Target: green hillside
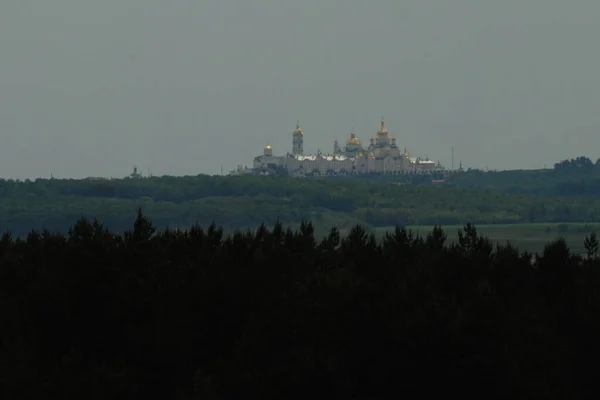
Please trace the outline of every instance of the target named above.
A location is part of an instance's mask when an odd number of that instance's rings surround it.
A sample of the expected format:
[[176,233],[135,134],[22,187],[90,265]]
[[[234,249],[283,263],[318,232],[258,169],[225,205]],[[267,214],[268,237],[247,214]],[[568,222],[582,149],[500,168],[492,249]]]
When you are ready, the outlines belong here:
[[72,180],[0,181],[0,228],[21,235],[33,228],[65,232],[73,220],[83,215],[95,216],[112,229],[123,231],[131,226],[131,216],[139,206],[160,227],[188,227],[197,222],[204,225],[214,222],[228,230],[254,228],[262,222],[272,224],[278,220],[287,225],[297,225],[303,220],[313,220],[318,233],[325,233],[331,225],[336,225],[343,231],[358,223],[364,224],[367,229],[400,225],[460,225],[468,221],[479,225],[488,224],[548,223],[570,222],[585,223],[600,222],[600,199],[568,196],[560,197],[503,193],[497,190],[406,185],[358,180],[305,180],[280,177],[227,177],[198,175],[183,177],[158,177],[138,179],[96,180]]
[[532,170],[485,171],[477,170],[471,170],[452,174],[448,182],[452,187],[469,188],[488,188],[508,193],[533,194],[549,196],[577,196],[600,197],[600,162],[594,163],[585,156],[570,160],[565,160],[555,164],[552,169]]

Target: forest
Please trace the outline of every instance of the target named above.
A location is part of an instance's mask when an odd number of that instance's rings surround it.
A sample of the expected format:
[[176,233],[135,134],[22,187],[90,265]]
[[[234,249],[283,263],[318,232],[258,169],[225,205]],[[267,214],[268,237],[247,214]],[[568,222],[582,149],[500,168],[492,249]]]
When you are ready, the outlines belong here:
[[548,243],[540,254],[521,252],[511,244],[495,245],[478,233],[475,225],[466,224],[453,244],[440,226],[421,236],[399,226],[379,241],[358,224],[345,236],[335,228],[320,240],[310,222],[302,222],[297,230],[280,224],[227,234],[214,225],[190,227],[189,231],[158,229],[140,210],[130,218],[130,228],[120,233],[107,229],[98,219],[76,219],[65,234],[34,230],[21,239],[5,233],[0,240],[0,397],[7,399],[119,399],[142,398],[206,399],[275,398],[302,399],[319,394],[325,398],[372,399],[439,396],[441,392],[489,398],[592,398],[597,382],[596,363],[600,354],[600,265],[598,241],[594,233],[585,238],[586,257],[573,254],[562,239]]
[[487,188],[513,194],[529,194],[547,196],[559,196],[600,197],[600,159],[594,163],[589,158],[582,156],[568,160],[564,160],[556,163],[552,169],[534,170],[517,170],[495,171],[470,170],[459,173],[452,174],[449,180],[449,186],[465,188]]
[[[108,228],[123,232],[128,226],[128,217],[140,206],[159,228],[188,228],[196,223],[207,225],[214,222],[229,233],[237,229],[252,229],[264,222],[270,227],[277,221],[297,228],[302,220],[311,220],[319,237],[325,235],[333,224],[347,234],[353,225],[360,224],[369,232],[381,227],[421,225],[454,225],[469,222],[480,224],[555,223],[571,222],[584,223],[600,222],[600,199],[594,192],[600,185],[600,172],[593,166],[553,171],[523,171],[489,172],[467,171],[449,176],[446,185],[434,186],[430,182],[406,181],[417,178],[408,176],[375,176],[358,178],[296,179],[286,177],[216,176],[155,177],[136,179],[39,179],[32,181],[0,180],[0,231],[11,231],[14,236],[25,236],[32,228],[65,233],[72,221],[82,216],[99,217]],[[571,187],[579,182],[572,174],[582,177],[581,190]],[[563,189],[554,191],[550,187]]]

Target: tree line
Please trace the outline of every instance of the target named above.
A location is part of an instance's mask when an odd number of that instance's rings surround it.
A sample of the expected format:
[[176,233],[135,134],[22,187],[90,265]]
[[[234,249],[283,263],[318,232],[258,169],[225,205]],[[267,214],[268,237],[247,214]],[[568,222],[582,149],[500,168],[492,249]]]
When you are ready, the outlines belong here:
[[318,234],[326,235],[330,226],[336,225],[345,233],[359,222],[367,229],[400,225],[452,225],[470,222],[481,224],[502,224],[532,222],[600,222],[600,200],[592,197],[550,196],[504,192],[494,186],[473,188],[466,187],[437,187],[390,181],[359,179],[297,179],[282,177],[229,177],[200,175],[183,177],[156,177],[143,179],[77,180],[41,179],[34,181],[20,181],[0,180],[0,229],[9,229],[16,235],[26,235],[31,228],[65,232],[73,220],[82,215],[95,216],[101,219],[108,228],[119,231],[127,229],[127,216],[142,206],[158,227],[189,227],[198,222],[205,225],[214,221],[228,232],[238,229],[253,228],[264,222],[271,227],[277,220],[298,227],[302,220],[312,220]]
[[474,169],[462,172],[452,173],[448,179],[448,184],[454,187],[469,188],[489,188],[506,193],[517,194],[528,194],[546,196],[590,197],[595,198],[600,197],[600,159],[595,162],[588,158],[583,156],[556,162],[553,168],[538,170],[485,171]]
[[594,391],[597,375],[594,365],[599,355],[600,262],[596,234],[586,237],[587,258],[573,255],[563,239],[549,243],[539,255],[522,252],[509,244],[495,246],[468,223],[459,233],[457,242],[448,243],[446,233],[438,227],[422,237],[399,227],[379,242],[359,225],[343,236],[334,227],[324,239],[316,238],[313,225],[304,221],[296,231],[279,224],[226,235],[218,226],[194,226],[187,230],[158,230],[140,210],[131,228],[121,234],[109,230],[97,220],[78,219],[66,234],[32,231],[24,238],[14,238],[7,232],[0,240],[0,392],[5,399],[20,398],[173,398],[177,399],[302,398],[313,396],[367,399],[438,395],[440,391],[497,398],[519,396],[525,398],[588,398]]
[[580,156],[575,158],[563,160],[554,164],[554,170],[585,169],[590,170],[595,168],[600,170],[600,157],[595,163],[589,158],[584,156]]

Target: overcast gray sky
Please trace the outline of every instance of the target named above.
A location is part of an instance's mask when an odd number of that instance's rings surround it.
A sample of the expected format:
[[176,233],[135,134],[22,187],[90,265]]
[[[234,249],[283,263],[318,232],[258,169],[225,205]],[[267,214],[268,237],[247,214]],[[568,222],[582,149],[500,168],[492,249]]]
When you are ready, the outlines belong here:
[[305,133],[305,150],[331,151],[333,139],[345,140],[353,125],[364,143],[377,129],[382,115],[401,147],[449,165],[453,145],[456,164],[484,168],[534,168],[579,155],[600,158],[600,2],[596,0],[195,0],[1,0],[0,5],[0,176],[16,178],[50,177],[124,176],[136,165],[145,173],[179,175],[227,171],[241,164],[249,165],[267,142],[277,154],[291,151],[291,133],[298,118]]

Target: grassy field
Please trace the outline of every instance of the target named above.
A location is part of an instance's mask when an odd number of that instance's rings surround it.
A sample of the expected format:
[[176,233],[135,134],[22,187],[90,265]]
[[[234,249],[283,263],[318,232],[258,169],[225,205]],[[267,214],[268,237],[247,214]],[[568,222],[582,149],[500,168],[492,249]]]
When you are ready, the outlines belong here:
[[[478,232],[482,235],[487,237],[496,243],[503,243],[510,242],[515,245],[521,250],[526,250],[532,252],[541,252],[547,243],[560,237],[564,237],[567,241],[573,252],[577,254],[585,254],[585,249],[583,244],[586,236],[595,231],[600,231],[600,224],[578,223],[565,223],[555,224],[541,223],[539,224],[521,224],[499,225],[476,225]],[[456,241],[458,230],[462,229],[462,226],[443,226],[449,241]],[[414,233],[424,236],[434,227],[431,226],[408,226]],[[377,233],[378,237],[382,237],[386,232],[395,228],[377,228]]]

